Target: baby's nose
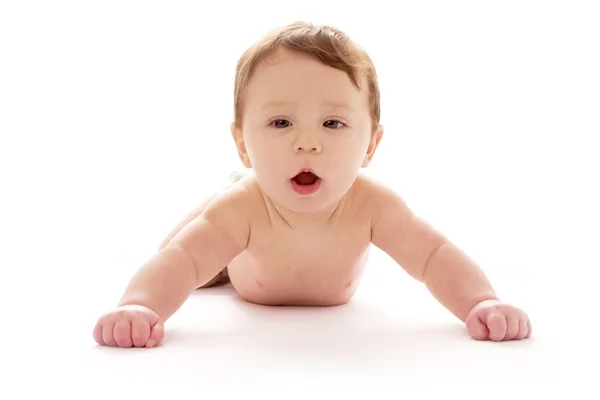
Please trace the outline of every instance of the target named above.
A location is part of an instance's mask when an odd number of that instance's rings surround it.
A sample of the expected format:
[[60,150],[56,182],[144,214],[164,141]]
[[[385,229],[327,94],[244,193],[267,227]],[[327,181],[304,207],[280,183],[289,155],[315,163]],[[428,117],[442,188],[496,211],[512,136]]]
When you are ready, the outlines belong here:
[[314,147],[308,146],[298,146],[297,151],[315,152],[319,152],[320,150],[320,146],[312,146]]
[[315,152],[319,153],[323,149],[319,141],[315,135],[303,135],[299,137],[295,144],[295,150],[298,152]]

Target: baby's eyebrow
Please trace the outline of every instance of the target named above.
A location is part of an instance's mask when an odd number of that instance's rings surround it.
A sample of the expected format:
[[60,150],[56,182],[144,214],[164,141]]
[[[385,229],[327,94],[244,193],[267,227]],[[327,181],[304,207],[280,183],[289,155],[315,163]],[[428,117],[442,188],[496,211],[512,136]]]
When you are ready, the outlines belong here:
[[[263,104],[261,109],[266,110],[273,108],[282,107],[289,106],[287,107],[292,107],[296,108],[298,106],[297,102],[291,101],[279,100],[281,101],[271,101]],[[326,101],[321,103],[322,106],[329,109],[342,109],[352,113],[356,112],[354,108],[348,104],[339,102]]]

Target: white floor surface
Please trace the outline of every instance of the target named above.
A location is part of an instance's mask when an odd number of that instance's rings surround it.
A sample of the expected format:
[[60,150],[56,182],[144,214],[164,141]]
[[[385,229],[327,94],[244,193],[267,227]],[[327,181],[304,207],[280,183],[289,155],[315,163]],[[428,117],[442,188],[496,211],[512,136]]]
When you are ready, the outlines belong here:
[[333,397],[416,398],[456,394],[464,398],[528,398],[532,395],[547,395],[568,389],[584,398],[595,398],[582,390],[592,388],[593,371],[579,364],[583,352],[591,351],[594,339],[580,333],[585,331],[579,319],[565,307],[556,290],[561,284],[550,275],[538,283],[530,276],[518,281],[496,280],[496,287],[510,294],[509,298],[530,314],[534,330],[533,337],[525,341],[496,343],[470,340],[463,325],[436,303],[422,286],[415,282],[376,251],[355,298],[347,305],[333,308],[263,307],[244,302],[230,285],[197,291],[167,324],[165,344],[155,349],[122,349],[99,347],[93,341],[91,333],[96,317],[114,304],[125,282],[105,275],[70,276],[85,284],[78,288],[57,277],[46,287],[41,283],[32,285],[33,292],[14,297],[4,327],[3,363],[9,368],[2,389],[19,399],[26,395],[75,395],[79,398],[167,398],[182,395],[191,398],[236,398],[254,393],[262,398],[329,398]]

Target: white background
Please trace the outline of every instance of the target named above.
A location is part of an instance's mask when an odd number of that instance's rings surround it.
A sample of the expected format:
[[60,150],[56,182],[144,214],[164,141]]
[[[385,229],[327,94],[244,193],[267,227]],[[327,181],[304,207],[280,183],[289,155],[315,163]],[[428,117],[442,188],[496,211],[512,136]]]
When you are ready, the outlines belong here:
[[[178,395],[223,397],[242,392],[268,398],[346,396],[386,398],[379,390],[390,389],[395,397],[453,393],[466,398],[517,398],[563,390],[585,399],[584,389],[598,390],[593,380],[597,347],[599,240],[600,31],[598,6],[593,1],[424,1],[414,2],[268,1],[236,2],[76,1],[7,1],[0,4],[0,308],[0,363],[6,367],[0,398],[19,398],[27,393],[77,393],[79,397],[152,398]],[[379,71],[382,95],[382,122],[387,130],[369,173],[398,190],[412,207],[480,263],[502,297],[529,312],[535,334],[529,341],[497,344],[469,340],[463,326],[384,255],[375,251],[359,292],[350,306],[323,310],[262,309],[241,303],[230,287],[197,292],[167,326],[168,343],[151,351],[98,348],[90,336],[97,317],[114,306],[132,273],[151,255],[170,228],[208,193],[224,184],[230,172],[240,167],[229,132],[235,62],[246,47],[270,29],[297,20],[307,20],[341,27],[369,51]]]

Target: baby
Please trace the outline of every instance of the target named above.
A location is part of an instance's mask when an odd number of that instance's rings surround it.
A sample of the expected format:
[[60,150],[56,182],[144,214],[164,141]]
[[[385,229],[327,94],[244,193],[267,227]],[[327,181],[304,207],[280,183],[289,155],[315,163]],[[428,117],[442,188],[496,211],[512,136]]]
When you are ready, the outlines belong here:
[[92,337],[101,345],[125,347],[153,347],[162,343],[164,336],[164,324],[182,305],[194,290],[228,280],[245,301],[263,305],[329,306],[344,305],[352,299],[366,264],[371,243],[385,252],[411,276],[424,284],[438,301],[465,324],[468,332],[473,339],[498,341],[523,339],[532,335],[528,315],[517,307],[500,301],[485,275],[472,259],[412,211],[396,193],[380,183],[360,174],[360,169],[369,165],[382,138],[383,128],[380,124],[380,99],[377,75],[369,56],[336,28],[297,22],[271,32],[242,54],[236,69],[234,97],[234,116],[231,131],[241,163],[253,173],[242,177],[222,192],[207,199],[181,221],[165,239],[159,249],[133,276],[117,308],[98,318]]

